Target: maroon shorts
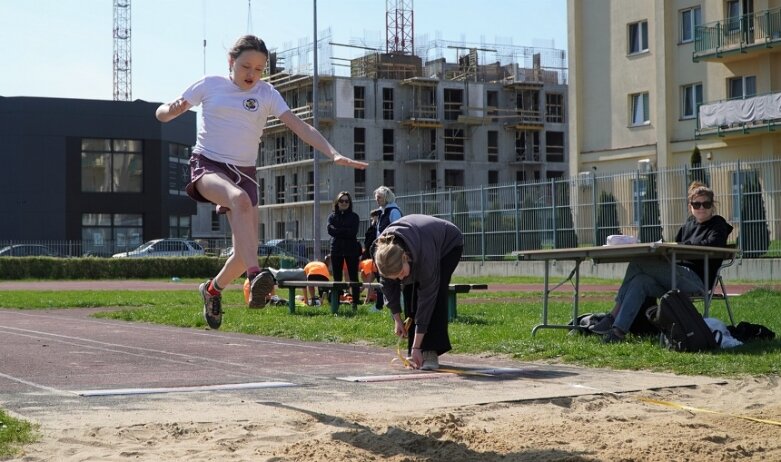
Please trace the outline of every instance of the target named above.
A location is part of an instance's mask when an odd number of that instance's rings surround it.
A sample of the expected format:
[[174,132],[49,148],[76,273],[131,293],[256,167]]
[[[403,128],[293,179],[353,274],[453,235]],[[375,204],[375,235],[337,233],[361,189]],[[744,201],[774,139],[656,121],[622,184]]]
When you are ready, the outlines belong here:
[[[256,168],[252,166],[245,167],[214,161],[200,154],[193,153],[190,158],[189,162],[191,175],[191,179],[185,188],[186,193],[193,199],[199,202],[211,202],[200,194],[195,185],[196,181],[206,174],[211,173],[222,173],[247,193],[253,206],[258,205],[258,197],[257,184],[250,179],[256,179]],[[237,173],[241,171],[244,175]]]

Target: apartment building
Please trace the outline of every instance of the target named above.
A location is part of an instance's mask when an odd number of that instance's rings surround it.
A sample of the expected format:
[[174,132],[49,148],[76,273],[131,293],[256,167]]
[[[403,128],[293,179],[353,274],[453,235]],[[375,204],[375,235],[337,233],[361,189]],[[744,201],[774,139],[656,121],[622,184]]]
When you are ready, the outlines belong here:
[[313,224],[314,197],[319,196],[322,222],[333,208],[332,201],[339,191],[350,191],[357,198],[371,197],[374,189],[381,185],[389,186],[398,194],[455,187],[485,185],[562,177],[568,175],[567,136],[567,99],[566,52],[559,50],[518,47],[512,52],[521,58],[509,63],[487,62],[489,52],[477,47],[460,46],[457,61],[449,62],[443,57],[426,61],[414,55],[372,53],[350,60],[350,76],[321,75],[318,80],[317,104],[313,104],[313,76],[280,70],[267,78],[278,89],[293,111],[310,124],[317,109],[317,127],[341,153],[369,163],[368,170],[356,170],[335,166],[322,159],[318,165],[319,185],[314,182],[314,163],[312,150],[276,119],[270,119],[263,136],[258,170],[261,238],[310,239],[315,225],[322,227],[322,236],[327,236],[325,223]]
[[574,172],[643,170],[690,165],[695,147],[699,150],[702,163],[775,158],[781,143],[775,132],[781,113],[781,0],[568,0],[569,50],[570,170]]

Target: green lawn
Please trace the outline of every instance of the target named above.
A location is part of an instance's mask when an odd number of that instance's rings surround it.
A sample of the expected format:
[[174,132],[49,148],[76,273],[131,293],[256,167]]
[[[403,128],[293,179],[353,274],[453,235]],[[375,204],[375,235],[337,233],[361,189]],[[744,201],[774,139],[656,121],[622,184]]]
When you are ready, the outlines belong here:
[[0,459],[5,460],[5,458],[14,456],[19,454],[20,448],[24,445],[34,442],[37,438],[36,426],[25,421],[13,418],[6,413],[0,410]]

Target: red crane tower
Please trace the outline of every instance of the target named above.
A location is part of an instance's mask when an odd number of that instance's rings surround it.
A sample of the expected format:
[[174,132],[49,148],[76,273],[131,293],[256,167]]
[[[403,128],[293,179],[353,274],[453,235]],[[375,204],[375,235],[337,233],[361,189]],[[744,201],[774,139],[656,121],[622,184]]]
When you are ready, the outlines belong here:
[[414,27],[413,0],[386,0],[386,52],[397,54],[414,55]]

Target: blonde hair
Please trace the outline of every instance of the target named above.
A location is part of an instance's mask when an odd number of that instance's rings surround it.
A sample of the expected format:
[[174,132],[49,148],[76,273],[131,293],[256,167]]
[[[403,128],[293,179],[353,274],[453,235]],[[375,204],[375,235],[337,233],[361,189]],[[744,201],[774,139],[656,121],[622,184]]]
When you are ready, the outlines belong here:
[[380,274],[384,276],[391,275],[395,275],[401,272],[403,265],[403,257],[405,253],[404,249],[395,238],[394,234],[384,234],[376,238],[374,260]]

